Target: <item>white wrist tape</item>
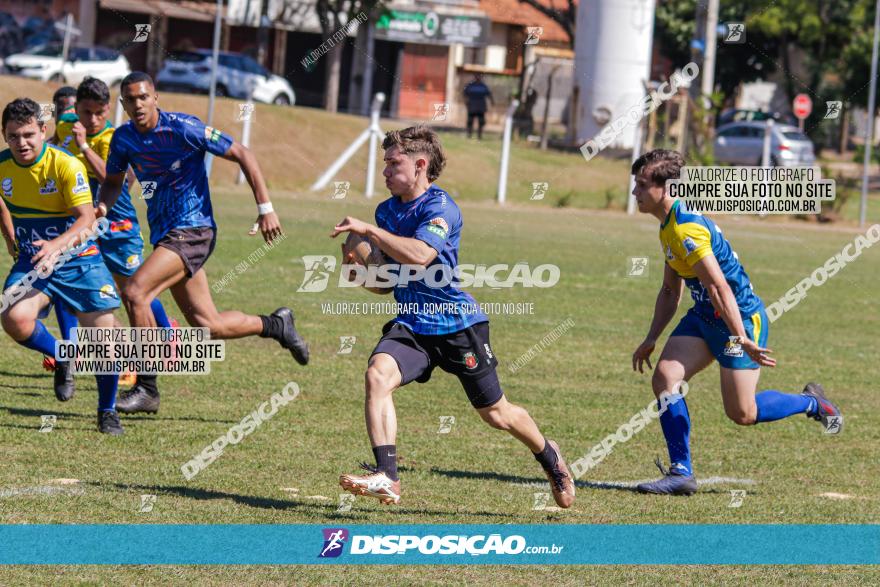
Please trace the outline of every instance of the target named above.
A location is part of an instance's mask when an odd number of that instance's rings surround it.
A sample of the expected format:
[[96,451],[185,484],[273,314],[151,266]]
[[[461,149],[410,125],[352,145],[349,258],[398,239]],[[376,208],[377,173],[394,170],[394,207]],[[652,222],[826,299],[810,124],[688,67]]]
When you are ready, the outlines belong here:
[[273,212],[274,210],[273,206],[271,202],[264,203],[258,204],[258,209],[259,215],[264,215]]

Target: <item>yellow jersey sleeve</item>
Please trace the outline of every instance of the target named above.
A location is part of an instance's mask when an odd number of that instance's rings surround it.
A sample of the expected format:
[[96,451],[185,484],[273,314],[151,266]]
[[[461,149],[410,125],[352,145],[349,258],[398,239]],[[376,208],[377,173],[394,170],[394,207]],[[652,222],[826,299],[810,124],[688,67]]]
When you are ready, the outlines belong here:
[[704,226],[700,224],[691,222],[682,224],[676,226],[675,237],[684,253],[684,260],[688,266],[692,267],[701,259],[712,254],[712,248],[711,235],[708,229]]
[[92,195],[85,166],[75,157],[67,155],[57,158],[56,171],[59,182],[58,187],[66,205],[70,208],[86,204],[92,205]]
[[111,128],[108,128],[93,140],[90,145],[94,152],[101,157],[102,160],[106,162],[108,158],[110,150],[110,143],[115,129]]

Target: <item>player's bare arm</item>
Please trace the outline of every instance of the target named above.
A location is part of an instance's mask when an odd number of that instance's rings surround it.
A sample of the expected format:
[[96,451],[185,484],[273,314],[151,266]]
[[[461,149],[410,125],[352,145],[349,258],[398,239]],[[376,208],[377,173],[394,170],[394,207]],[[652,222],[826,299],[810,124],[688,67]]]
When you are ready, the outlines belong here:
[[645,339],[634,352],[632,357],[633,369],[643,373],[643,363],[647,363],[648,369],[653,369],[650,359],[658,338],[674,316],[679,304],[683,283],[681,277],[668,265],[664,263],[664,271],[663,282],[656,300],[654,314],[649,331]]
[[707,255],[696,263],[693,268],[710,299],[713,306],[733,334],[740,338],[740,343],[744,351],[758,364],[771,367],[776,365],[776,360],[766,355],[773,352],[769,349],[760,347],[747,336],[736,299],[717,261],[713,255]]
[[353,217],[346,217],[335,226],[331,236],[335,237],[344,232],[350,232],[367,237],[374,243],[386,254],[399,263],[426,266],[430,264],[437,256],[437,251],[426,243],[418,239],[398,236],[376,226]]
[[112,209],[121,193],[126,175],[126,173],[107,174],[101,185],[100,196],[100,200],[95,210],[96,217],[101,217],[106,216],[108,210]]
[[234,142],[222,157],[239,165],[252,191],[259,210],[259,215],[256,222],[262,235],[266,242],[270,242],[283,234],[280,222],[270,203],[268,191],[262,172],[256,159],[251,150],[238,142]]
[[42,267],[47,269],[52,267],[63,250],[77,246],[88,240],[88,238],[82,238],[86,231],[95,221],[95,212],[91,204],[84,204],[70,208],[70,210],[76,221],[63,233],[50,241],[38,240],[33,241],[34,245],[41,249],[31,258],[31,262],[35,264],[38,268]]
[[15,233],[12,218],[4,202],[0,198],[0,232],[1,230],[9,254],[13,259],[17,259],[18,252],[15,237]]
[[103,183],[106,178],[106,164],[103,158],[90,148],[87,141],[87,132],[85,126],[78,120],[73,126],[71,131],[78,147],[83,156],[90,171],[92,172],[99,183]]

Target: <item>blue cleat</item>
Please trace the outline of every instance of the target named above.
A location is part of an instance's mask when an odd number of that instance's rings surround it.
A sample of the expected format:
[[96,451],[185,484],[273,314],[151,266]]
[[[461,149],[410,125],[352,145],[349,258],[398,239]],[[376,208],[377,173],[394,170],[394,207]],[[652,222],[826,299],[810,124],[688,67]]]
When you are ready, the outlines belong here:
[[667,470],[658,458],[655,462],[664,477],[655,481],[646,483],[639,484],[636,488],[639,493],[646,493],[668,495],[691,495],[697,491],[697,483],[694,475],[688,475],[682,470],[677,470],[674,464],[671,469]]
[[816,411],[812,413],[807,412],[807,416],[821,422],[825,430],[825,434],[837,434],[841,432],[843,427],[843,418],[840,409],[826,398],[823,387],[819,384],[810,382],[806,386],[801,394],[816,399],[817,407]]

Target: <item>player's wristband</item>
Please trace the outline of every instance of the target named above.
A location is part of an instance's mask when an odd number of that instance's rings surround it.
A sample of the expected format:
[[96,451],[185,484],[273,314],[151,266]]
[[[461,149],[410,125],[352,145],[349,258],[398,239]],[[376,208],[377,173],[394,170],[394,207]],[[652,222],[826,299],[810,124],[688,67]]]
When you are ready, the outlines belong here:
[[85,143],[81,146],[79,146],[79,149],[81,153],[83,153],[91,149],[91,147],[86,143]]
[[258,211],[260,216],[273,212],[274,210],[273,206],[271,202],[263,203],[258,204]]

